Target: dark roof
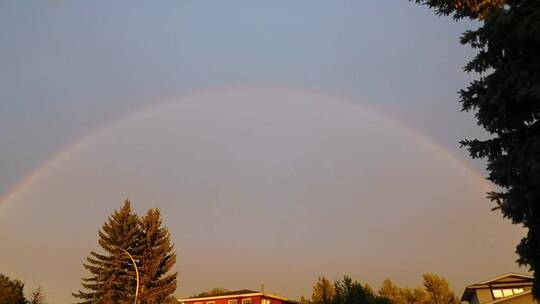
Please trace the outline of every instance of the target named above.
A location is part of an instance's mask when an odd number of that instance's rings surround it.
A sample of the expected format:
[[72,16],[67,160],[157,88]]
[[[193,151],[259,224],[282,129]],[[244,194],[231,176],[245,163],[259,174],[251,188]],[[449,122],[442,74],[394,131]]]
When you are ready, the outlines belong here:
[[209,297],[228,296],[235,295],[250,294],[255,293],[259,293],[259,291],[255,291],[246,289],[241,289],[243,290],[231,291],[225,292],[217,294],[215,294],[204,296],[197,296],[191,297],[188,299],[204,298]]

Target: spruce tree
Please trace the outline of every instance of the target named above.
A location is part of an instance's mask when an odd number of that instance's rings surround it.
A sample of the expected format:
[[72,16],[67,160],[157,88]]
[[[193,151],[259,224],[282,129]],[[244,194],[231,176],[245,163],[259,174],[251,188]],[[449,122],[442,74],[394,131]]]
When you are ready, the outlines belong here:
[[460,100],[464,110],[474,112],[478,124],[492,135],[487,139],[473,139],[461,141],[473,158],[481,158],[487,160],[488,179],[498,186],[497,191],[489,192],[488,197],[495,202],[505,218],[528,229],[517,248],[518,264],[529,266],[534,273],[534,285],[532,292],[536,299],[540,299],[540,59],[540,1],[536,0],[414,0],[434,9],[437,14],[452,16],[456,19],[467,18],[481,21],[481,26],[473,30],[466,31],[461,38],[461,44],[467,44],[477,51],[477,55],[463,67],[466,72],[481,73],[477,80],[472,81],[467,88],[460,91]]
[[140,252],[138,246],[140,235],[139,218],[131,209],[130,203],[127,199],[121,209],[115,211],[111,214],[99,233],[99,244],[106,252],[102,254],[92,251],[83,265],[90,273],[90,277],[82,279],[82,285],[85,291],[79,291],[72,295],[81,300],[79,303],[91,304],[128,303],[132,303],[134,299],[136,284],[136,277],[133,265],[129,257],[120,249],[124,249],[131,253]]
[[163,226],[159,209],[150,209],[140,221],[141,233],[139,259],[141,277],[139,298],[138,303],[145,304],[149,304],[168,303],[173,301],[172,295],[176,289],[177,283],[177,273],[169,273],[171,269],[176,261],[176,254],[170,240],[170,235],[167,228]]

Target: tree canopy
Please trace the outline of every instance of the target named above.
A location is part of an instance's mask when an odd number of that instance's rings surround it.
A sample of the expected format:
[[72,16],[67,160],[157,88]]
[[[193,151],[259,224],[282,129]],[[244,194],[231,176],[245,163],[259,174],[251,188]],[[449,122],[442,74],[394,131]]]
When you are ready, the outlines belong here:
[[133,253],[139,250],[138,243],[140,235],[139,220],[137,216],[131,209],[130,202],[126,200],[122,208],[113,212],[98,233],[99,237],[98,243],[106,253],[102,254],[92,251],[83,266],[90,272],[91,276],[87,278],[82,278],[82,286],[88,291],[80,291],[72,295],[82,300],[80,303],[92,304],[105,303],[124,303],[133,302],[134,295],[134,291],[136,287],[136,277],[134,268],[129,258],[121,249]]
[[488,179],[498,186],[500,190],[488,193],[488,198],[494,202],[505,218],[509,219],[515,224],[521,224],[527,229],[527,233],[517,247],[518,264],[528,266],[534,275],[533,295],[536,299],[540,298],[540,62],[540,0],[416,0],[417,3],[426,5],[441,15],[451,15],[456,19],[467,18],[479,20],[482,24],[479,28],[467,31],[461,36],[461,43],[468,45],[477,51],[476,56],[464,66],[464,71],[478,73],[479,77],[459,93],[463,110],[474,112],[478,125],[482,126],[491,136],[486,139],[468,139],[462,141],[462,145],[467,147],[472,157],[487,160]]
[[508,0],[416,0],[416,2],[426,5],[435,10],[438,15],[451,15],[455,18],[458,19],[466,17],[469,18],[482,20],[486,18],[490,15],[504,7]]
[[405,288],[399,287],[393,283],[390,279],[386,279],[381,286],[378,292],[380,296],[389,300],[393,304],[460,304],[459,300],[451,290],[446,279],[431,273],[427,273],[423,275],[423,286],[415,288]]
[[369,285],[363,285],[348,276],[344,276],[341,280],[337,280],[332,283],[322,275],[313,286],[311,300],[302,297],[300,302],[303,304],[390,304],[389,300],[375,294]]
[[166,227],[163,227],[159,209],[150,209],[140,221],[141,234],[141,238],[139,246],[140,251],[141,285],[139,303],[144,304],[160,304],[169,302],[173,302],[172,295],[176,289],[177,283],[177,273],[170,273],[171,269],[174,265],[176,261],[176,254],[174,251],[174,245],[171,244],[170,235]]
[[126,200],[120,209],[114,211],[98,233],[99,237],[98,243],[106,253],[102,254],[92,251],[83,266],[90,272],[90,277],[82,279],[82,285],[85,290],[72,294],[84,304],[133,303],[136,291],[136,274],[134,265],[126,251],[132,256],[139,271],[140,280],[138,302],[142,304],[148,304],[167,303],[173,301],[172,295],[176,289],[177,283],[176,278],[178,273],[169,273],[176,260],[176,256],[167,228],[162,226],[161,216],[158,209],[150,209],[142,219],[132,211],[130,202]]
[[4,275],[0,274],[0,304],[28,304],[24,296],[24,283],[20,281],[15,279],[11,279]]
[[333,302],[334,296],[334,287],[332,283],[327,279],[323,276],[319,277],[317,282],[313,285],[311,301],[314,304],[329,304]]

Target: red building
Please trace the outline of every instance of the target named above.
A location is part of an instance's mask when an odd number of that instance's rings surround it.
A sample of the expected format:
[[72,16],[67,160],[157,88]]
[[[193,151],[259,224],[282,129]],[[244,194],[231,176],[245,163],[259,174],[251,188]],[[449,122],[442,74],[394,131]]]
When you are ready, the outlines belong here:
[[196,297],[177,300],[181,304],[297,304],[300,302],[276,295],[267,293],[249,290],[240,290],[238,291],[233,291],[224,293],[218,296]]

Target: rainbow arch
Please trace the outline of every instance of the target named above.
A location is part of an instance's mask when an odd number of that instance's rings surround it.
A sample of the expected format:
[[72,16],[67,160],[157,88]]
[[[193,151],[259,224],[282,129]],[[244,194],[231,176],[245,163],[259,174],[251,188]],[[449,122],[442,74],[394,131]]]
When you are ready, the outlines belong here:
[[0,206],[5,205],[15,196],[22,191],[37,177],[78,147],[88,142],[95,136],[119,124],[133,116],[158,109],[172,103],[176,103],[194,96],[205,95],[212,96],[219,99],[220,94],[230,92],[254,92],[267,93],[276,92],[292,94],[301,94],[321,97],[343,103],[348,103],[397,126],[401,129],[406,131],[415,141],[428,146],[438,153],[439,155],[461,167],[468,174],[474,177],[479,186],[483,187],[486,191],[493,189],[493,185],[465,162],[457,157],[453,153],[431,139],[418,130],[397,119],[391,115],[380,110],[363,104],[353,103],[351,99],[340,96],[328,95],[324,93],[310,89],[296,89],[277,87],[247,87],[238,87],[214,88],[201,91],[196,90],[188,93],[169,98],[165,98],[164,101],[155,103],[127,113],[120,118],[104,125],[88,133],[72,143],[67,145],[62,149],[40,165],[29,174],[18,182],[2,197],[0,197]]

